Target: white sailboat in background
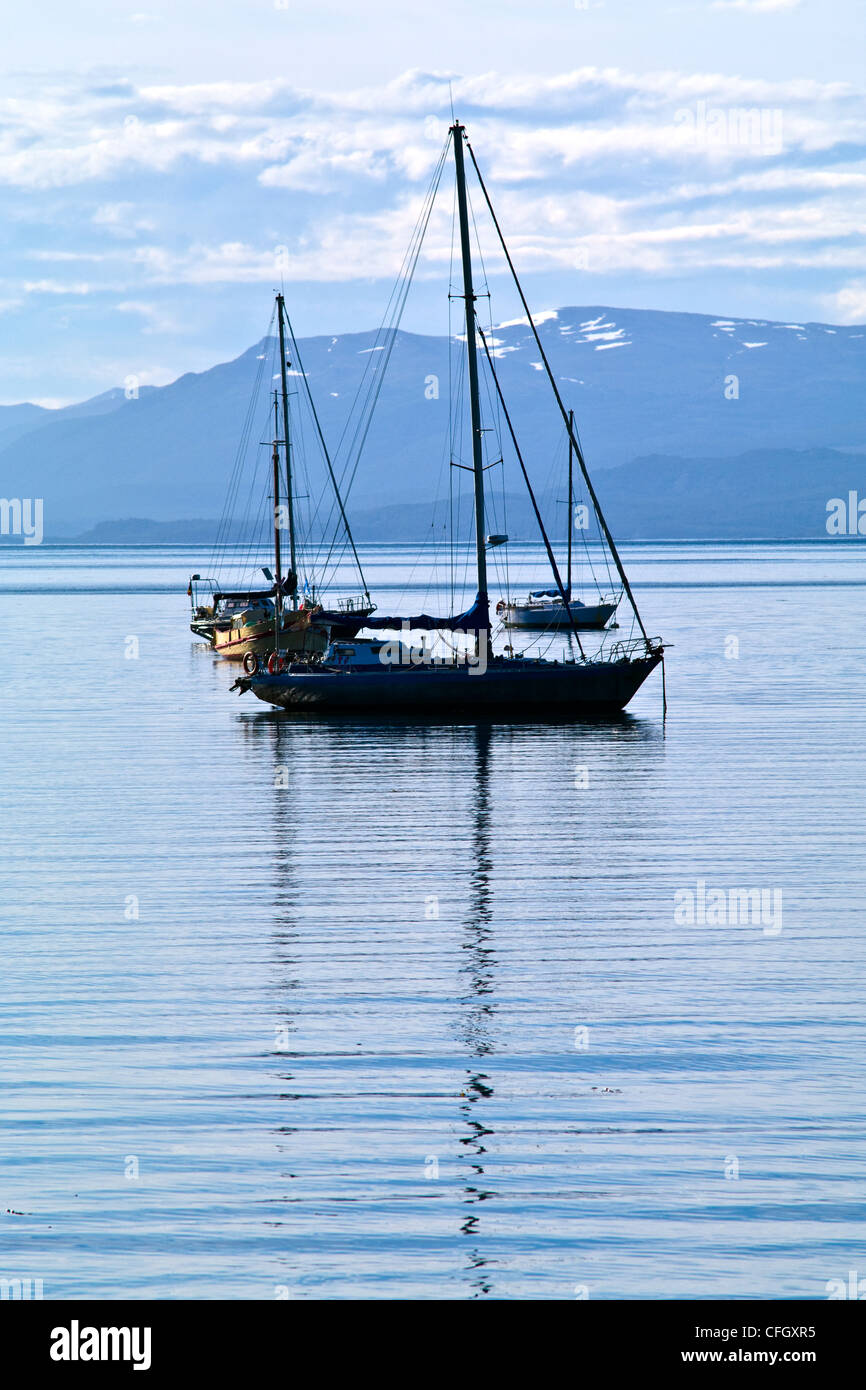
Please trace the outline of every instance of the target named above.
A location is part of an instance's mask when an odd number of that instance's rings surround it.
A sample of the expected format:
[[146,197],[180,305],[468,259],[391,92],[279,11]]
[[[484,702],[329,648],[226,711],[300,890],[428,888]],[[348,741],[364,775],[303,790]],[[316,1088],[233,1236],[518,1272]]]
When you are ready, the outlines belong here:
[[616,611],[621,595],[605,595],[599,592],[597,603],[587,604],[573,597],[572,568],[574,519],[573,454],[574,415],[570,410],[568,445],[568,494],[567,577],[563,592],[556,588],[546,588],[530,591],[526,602],[500,601],[496,611],[506,628],[532,630],[564,629],[599,630],[604,628]]

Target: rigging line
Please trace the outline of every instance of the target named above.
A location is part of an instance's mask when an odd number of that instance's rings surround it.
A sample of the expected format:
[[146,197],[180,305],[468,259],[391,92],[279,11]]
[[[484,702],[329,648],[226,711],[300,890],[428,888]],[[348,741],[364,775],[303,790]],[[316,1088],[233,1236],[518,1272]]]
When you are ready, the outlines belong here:
[[[426,538],[416,549],[416,558],[404,582],[399,598],[400,603],[409,596],[409,591],[414,582],[416,572],[423,559],[427,559],[431,568],[435,569],[437,553],[436,547],[437,543],[434,536],[432,558],[424,555],[424,548],[427,544]],[[428,569],[428,576],[421,603],[422,608],[427,605],[430,594],[430,573]]]
[[[552,503],[566,505],[566,537],[565,552],[568,559],[567,591],[571,596],[576,589],[581,587],[581,583],[575,582],[575,574],[580,572],[577,562],[573,562],[573,545],[569,547],[569,529],[572,523],[572,501],[573,490],[563,499],[558,498],[556,494],[560,486],[567,450],[562,449],[564,441],[557,437],[557,443],[550,455],[550,468],[547,483],[554,519],[551,527],[558,533],[558,519],[559,515]],[[562,544],[561,537],[557,543]],[[567,471],[566,478],[570,477]]]
[[[593,582],[601,595],[601,588],[593,561],[588,539],[585,529],[581,528],[583,545]],[[597,523],[598,539],[601,544],[601,550],[604,558],[608,585],[608,592],[612,594],[615,588],[611,573],[607,549],[603,542],[603,536],[600,528]]]
[[[249,434],[255,422],[255,413],[257,408],[262,379],[266,366],[268,354],[267,348],[274,319],[274,311],[272,310],[265,336],[262,342],[264,350],[257,358],[258,363],[252,388],[249,396],[233,466],[232,480],[234,484],[235,496],[239,486],[241,473],[246,453],[249,446]],[[224,520],[230,521],[229,508],[228,502],[224,512]]]
[[249,436],[251,431],[267,353],[260,356],[252,391],[248,402],[244,420],[230,476],[226,497],[213,544],[209,563],[217,574],[223,569],[223,558],[219,556],[220,550],[228,544],[228,531],[240,484],[243,466],[249,446]]
[[[324,588],[327,581],[327,574],[317,568],[325,535],[322,511],[333,494],[326,475],[316,481],[315,487],[307,461],[306,443],[304,442],[305,478],[309,504],[306,511],[308,521],[305,545],[305,578],[314,589]],[[312,421],[308,419],[311,413],[307,395],[299,392],[300,400],[298,411],[297,436],[305,441],[307,429],[312,427]],[[363,585],[364,580],[361,572],[358,582]],[[333,516],[333,504],[329,516]],[[305,409],[302,416],[301,405]],[[340,560],[345,552],[341,551]]]
[[453,487],[454,471],[449,462],[449,601],[450,611],[454,612],[455,574],[454,524],[454,491]]
[[[441,557],[447,548],[447,538],[449,534],[449,522],[450,506],[447,508],[443,494],[443,474],[447,467],[450,485],[452,471],[450,464],[449,440],[443,439],[437,478],[431,528],[434,534],[434,559],[436,566],[436,582],[438,587],[439,566],[442,562]],[[438,514],[441,507],[443,536],[438,539],[437,524],[439,519]]]
[[[256,567],[254,557],[264,543],[260,536],[267,529],[269,512],[273,517],[273,508],[268,508],[271,483],[267,462],[264,467],[265,481],[262,483],[262,449],[264,445],[260,442],[256,452],[254,465],[251,471],[246,506],[243,518],[245,531],[241,545],[241,552],[235,561],[251,585],[254,571]],[[266,437],[272,431],[270,391],[268,395],[262,429]],[[276,344],[272,339],[270,367],[276,364]]]
[[[479,231],[469,190],[467,190],[467,201],[469,208],[469,213],[473,229],[478,260],[481,268],[481,282],[488,297],[488,305],[490,305],[490,298],[489,294],[490,288],[484,260]],[[492,308],[491,310],[491,328],[492,326]]]
[[[307,464],[305,475],[306,490],[308,498],[308,521],[307,534],[310,553],[308,561],[310,583],[319,574],[317,569],[319,554],[323,540],[323,510],[334,495],[324,470],[320,479],[317,474],[314,480],[311,470],[312,464]],[[306,441],[307,428],[312,429],[309,404],[306,395],[301,395],[298,411],[297,432]],[[321,455],[320,445],[316,442],[317,458]],[[307,457],[305,444],[304,456],[306,461]],[[325,576],[321,575],[323,584]]]
[[[606,547],[602,544],[602,549],[608,581],[609,591],[613,594],[614,587],[610,567],[609,555]],[[590,556],[587,537],[584,532],[583,541],[594,582],[597,583],[594,567]],[[578,427],[572,415],[572,426],[582,450],[582,444]],[[599,539],[603,540],[601,529],[596,515],[596,528],[599,534]]]
[[648,650],[650,649],[650,641],[631,589],[629,582],[588,473],[582,451],[575,438],[558,388],[513,263],[471,145],[467,139],[467,146],[486,202],[538,348],[549,380],[569,435],[572,440],[585,482],[632,608]]
[[270,509],[267,504],[271,494],[269,485],[262,483],[260,472],[261,466],[259,453],[256,465],[251,481],[246,507],[243,518],[245,533],[237,560],[240,572],[251,585],[253,573],[256,567],[254,558],[264,544],[263,536],[268,527],[268,513]]
[[[406,301],[434,204],[451,137],[450,132],[437,164],[407,251],[386,309],[386,321],[390,310],[390,320],[380,326],[364,372],[337,447],[339,453],[363,390],[365,380],[369,377],[366,396],[359,410],[351,443],[346,452],[346,459],[339,481],[346,501],[351,491],[396,341]],[[373,365],[376,350],[384,352],[378,371]],[[333,509],[333,504],[325,526],[329,528]],[[379,347],[379,338],[386,338],[386,343]],[[346,484],[351,464],[351,473]]]
[[228,532],[237,498],[244,463],[249,445],[249,437],[254,409],[254,402],[260,386],[261,364],[257,375],[252,398],[247,408],[246,416],[239,440],[228,489],[212,550],[212,564],[222,563],[217,560],[218,552],[228,543]]
[[[425,216],[425,211],[435,198],[450,143],[450,129],[422,202],[421,210],[387,302],[384,316],[374,338],[374,348],[370,351],[367,363],[345,422],[335,452],[335,459],[340,453],[357,412],[358,417],[354,427],[353,442],[349,449],[341,478],[341,484],[348,469],[365,412],[375,385],[375,351],[399,323],[402,316],[401,296],[405,305],[405,294],[403,288],[406,277],[414,271],[413,256],[417,259],[417,251],[420,247],[419,228],[429,217],[429,210]],[[364,392],[366,382],[367,397],[358,412],[357,408]]]
[[372,372],[367,398],[360,416],[344,473],[348,470],[352,453],[356,455],[349,487],[351,487],[391,357],[411,284],[413,279],[423,242],[435,202],[448,148],[447,140],[426,196],[403,263],[404,269],[392,294],[394,306],[387,328],[380,329],[380,335],[387,340],[380,369]]
[[441,568],[443,563],[443,557],[447,549],[448,543],[447,528],[443,520],[442,528],[431,526],[432,535],[431,542],[433,549],[430,574],[427,585],[426,594],[432,598],[435,592],[437,595],[441,586],[440,581]]
[[389,339],[380,368],[376,373],[372,384],[374,388],[363,431],[355,456],[355,461],[345,493],[347,499],[354,481],[390,361],[403,313],[435,202],[448,148],[447,140],[428,197],[426,209],[419,221],[413,252],[405,277],[394,321],[391,326]]
[[[491,497],[494,515],[495,529],[507,533],[507,513],[505,472],[502,439],[502,418],[498,396],[493,395],[490,390],[489,382],[485,381],[488,415],[494,422],[493,429],[495,434],[501,470],[500,476],[502,488],[502,523],[500,528],[496,511],[496,499],[491,487]],[[492,297],[489,292],[490,288],[477,220],[469,189],[467,196],[478,258],[481,268],[482,282],[487,293],[487,319],[492,343],[494,329]],[[493,554],[495,571],[501,585],[502,579],[501,559],[506,575],[505,588],[508,593],[509,556],[506,548],[502,556],[495,550]]]
[[433,201],[431,200],[417,246],[411,269],[407,278],[396,324],[390,331],[390,340],[382,358],[381,366],[372,383],[373,388],[366,407],[366,417],[363,421],[363,430],[356,448],[353,441],[354,462],[347,483],[345,479],[350,459],[348,459],[341,478],[345,500],[347,500],[352,490],[388,368],[398,334],[398,328],[420,251],[423,238],[433,207]]
[[[465,381],[467,369],[466,356],[460,353],[454,378],[452,400],[452,421],[454,432],[451,454],[451,474],[457,473],[455,536],[455,595],[456,597],[461,548],[464,546],[462,527],[465,510],[464,473],[467,469],[466,465],[458,465],[456,461],[463,458],[463,447],[466,410],[465,405]],[[464,554],[464,569],[462,586],[464,590],[468,563]]]
[[454,284],[454,265],[456,222],[456,210],[457,192],[455,183],[452,200],[450,257],[449,268],[448,321],[448,372],[449,394],[449,442],[450,458],[454,457],[455,422],[454,381],[453,359],[454,349],[453,314],[452,306],[453,300],[451,292]]
[[[498,398],[491,398],[488,385],[488,397],[490,401],[490,414],[495,422],[494,426],[500,459],[503,455],[502,442],[502,421]],[[489,286],[482,256],[480,239],[473,209],[470,201],[472,216],[479,256],[482,260],[482,268],[484,275],[484,282],[489,292]],[[487,301],[487,315],[491,341],[494,332],[492,297],[488,292]],[[505,471],[503,463],[502,473],[503,499],[505,496]],[[503,523],[503,530],[507,531],[507,526]],[[505,505],[503,500],[503,511],[505,512]]]
[[[564,500],[568,510],[568,525],[572,536],[573,558],[575,581],[571,591],[583,585],[582,568],[585,564],[594,587],[600,597],[605,593],[612,592],[614,587],[610,571],[609,556],[597,518],[593,513],[599,548],[604,560],[607,576],[608,588],[603,590],[602,581],[597,571],[594,556],[595,539],[591,548],[589,542],[587,529],[582,520],[579,524],[574,517],[578,506],[589,515],[589,509],[583,502],[583,489],[573,487],[571,495]],[[558,451],[557,460],[561,463],[561,457]]]
[[[268,463],[262,464],[262,449],[266,446],[260,441],[256,455],[256,461],[251,475],[245,520],[249,528],[246,540],[246,553],[242,560],[251,585],[255,568],[254,553],[264,544],[259,538],[260,533],[266,530],[275,514],[273,505],[267,506],[271,493],[272,480]],[[271,393],[269,389],[262,426],[265,440],[272,434],[273,428],[271,412]],[[270,369],[276,365],[277,341],[271,340]],[[256,509],[253,511],[253,495],[258,487],[262,492],[256,495]],[[257,517],[260,530],[255,529]],[[257,499],[260,494],[262,500],[260,505]],[[260,479],[264,471],[264,484]]]
[[238,582],[238,587],[249,582],[249,574],[252,564],[251,552],[257,541],[257,526],[261,524],[261,517],[266,511],[267,493],[261,496],[258,458],[250,482],[246,503],[242,513],[241,528],[234,561],[234,568],[242,578]]
[[291,341],[306,392],[307,399],[315,425],[345,530],[346,537],[351,547],[353,556],[366,598],[370,601],[370,593],[358,554],[328,450],[303,363],[300,351],[288,313],[284,310],[286,323],[288,327]]
[[489,367],[499,398],[503,413],[529,494],[541,532],[551,567],[582,656],[586,656],[571,609],[570,601],[565,592],[555,558],[538,506],[515,434],[509,412],[503,396],[486,338],[483,330],[477,323],[477,330],[482,342]]
[[[247,505],[243,520],[245,539],[237,546],[238,552],[235,561],[235,566],[240,578],[238,587],[251,586],[253,572],[255,567],[254,556],[258,555],[265,547],[264,537],[269,525],[268,510],[265,505],[270,495],[270,490],[266,485],[262,492],[258,461],[251,482]],[[254,492],[256,497],[256,504],[254,510],[252,504]]]
[[[256,456],[250,475],[247,498],[241,521],[241,526],[236,543],[237,551],[233,562],[236,572],[240,567],[240,571],[252,584],[252,579],[249,573],[252,567],[250,552],[250,546],[254,544],[256,535],[255,518],[261,515],[257,499],[255,512],[253,509],[253,494],[258,499],[259,462]],[[237,507],[239,498],[242,474],[239,474],[232,507]],[[249,452],[249,430],[244,451],[245,457]],[[249,429],[256,423],[253,415]]]

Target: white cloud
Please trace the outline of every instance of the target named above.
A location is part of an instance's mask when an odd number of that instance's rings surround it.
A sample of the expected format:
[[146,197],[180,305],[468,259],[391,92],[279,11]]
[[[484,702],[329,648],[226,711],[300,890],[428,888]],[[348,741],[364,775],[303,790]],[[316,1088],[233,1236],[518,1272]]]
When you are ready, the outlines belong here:
[[[139,169],[165,174],[188,162],[206,167],[252,166],[264,185],[317,189],[337,176],[346,183],[400,173],[411,180],[423,179],[437,157],[449,123],[442,111],[450,100],[446,75],[411,72],[385,86],[313,96],[282,81],[219,83],[53,93],[1,100],[0,181],[23,188],[52,188],[127,177]],[[584,68],[554,77],[508,77],[492,73],[453,81],[454,103],[472,110],[471,132],[481,147],[498,152],[488,163],[498,178],[522,182],[610,158],[682,158],[690,153],[688,133],[674,120],[678,110],[702,101],[726,112],[734,108],[771,108],[785,111],[785,136],[794,148],[827,147],[840,138],[866,137],[863,104],[846,84],[802,79],[776,82],[704,73],[659,72],[636,75],[619,69]],[[748,157],[749,150],[727,150],[730,159]]]
[[339,175],[382,181],[387,173],[384,163],[370,150],[359,149],[336,152],[319,142],[304,149],[284,164],[267,166],[258,176],[262,186],[277,188],[290,188],[314,191],[325,191],[339,181]]
[[60,296],[85,296],[90,294],[99,287],[89,282],[61,282],[51,279],[44,279],[37,281],[25,281],[22,287],[26,294],[48,294]]
[[143,332],[148,333],[176,333],[181,330],[175,318],[157,305],[145,301],[131,300],[118,303],[116,307],[119,312],[135,314],[141,317],[144,323]]
[[137,216],[134,204],[126,201],[101,204],[92,215],[92,224],[104,228],[115,236],[125,238],[133,237],[142,231],[153,231],[155,224],[150,218]]
[[845,324],[866,324],[866,280],[858,282],[854,282],[828,297],[828,305],[834,321]]
[[[10,301],[26,293],[77,296],[109,291],[152,332],[167,318],[152,297],[156,286],[333,282],[394,278],[448,128],[451,96],[462,111],[519,268],[531,271],[688,275],[715,269],[842,269],[853,276],[866,275],[866,166],[866,101],[845,83],[744,78],[716,73],[648,72],[584,66],[553,76],[409,72],[383,85],[311,95],[283,80],[139,86],[124,81],[95,88],[44,84],[38,95],[0,99],[0,181],[17,187],[16,208],[31,198],[41,227],[41,198],[84,198],[97,185],[99,203],[65,228],[55,251],[42,242],[22,254],[38,260],[87,264],[87,281],[6,279]],[[418,274],[441,276],[451,260],[451,204],[447,193],[437,203]],[[742,138],[738,113],[754,111],[783,115],[781,142],[755,146]],[[725,140],[700,144],[695,130],[716,112]],[[488,233],[481,234],[491,274],[502,268],[502,256]]]

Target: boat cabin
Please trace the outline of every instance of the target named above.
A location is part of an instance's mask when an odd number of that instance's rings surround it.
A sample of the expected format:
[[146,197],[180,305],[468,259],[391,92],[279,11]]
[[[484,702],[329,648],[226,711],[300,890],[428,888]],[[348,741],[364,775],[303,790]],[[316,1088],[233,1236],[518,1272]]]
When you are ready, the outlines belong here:
[[[394,663],[395,648],[400,647],[400,664],[411,664],[410,649],[405,643],[375,639],[360,638],[350,641],[332,641],[322,656],[323,664],[343,668],[374,668]],[[388,659],[383,662],[382,655],[382,648],[388,648]]]

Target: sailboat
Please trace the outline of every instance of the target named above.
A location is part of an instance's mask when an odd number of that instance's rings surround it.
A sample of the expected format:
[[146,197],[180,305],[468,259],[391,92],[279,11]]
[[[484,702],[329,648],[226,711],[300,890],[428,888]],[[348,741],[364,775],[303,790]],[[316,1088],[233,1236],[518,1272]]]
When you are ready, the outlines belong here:
[[567,572],[564,601],[555,587],[530,591],[524,604],[502,599],[496,609],[506,627],[539,630],[571,629],[596,630],[604,628],[616,611],[620,596],[612,596],[606,600],[600,592],[597,603],[588,605],[572,595],[572,566],[574,519],[573,452],[574,415],[569,411],[568,463],[568,489]]
[[[470,411],[477,594],[467,611],[447,618],[427,614],[367,616],[366,630],[401,632],[400,638],[368,638],[331,642],[320,659],[281,661],[275,652],[266,669],[249,670],[231,687],[284,710],[475,716],[499,718],[524,717],[572,719],[621,711],[664,658],[663,640],[648,636],[615,544],[593,488],[573,422],[564,405],[464,126],[456,120],[450,128],[442,162],[450,146],[454,158],[466,333],[466,360]],[[572,448],[641,636],[590,656],[586,653],[534,493],[498,377],[490,345],[476,313],[464,151],[469,153],[480,187],[525,312]],[[558,596],[580,655],[555,659],[493,650],[488,589],[482,411],[479,384],[479,342],[483,352],[546,549]],[[469,635],[473,648],[434,655],[431,647],[413,648],[409,639],[414,631]]]
[[[192,604],[190,630],[210,641],[217,656],[244,662],[247,670],[256,670],[258,656],[276,653],[309,656],[322,653],[332,639],[352,638],[375,609],[366,586],[363,596],[339,600],[332,609],[320,604],[315,588],[307,582],[299,599],[299,566],[287,376],[290,363],[287,353],[286,329],[291,333],[282,293],[276,295],[281,391],[273,393],[272,484],[273,526],[273,568],[261,567],[270,587],[227,589],[194,573],[187,592]],[[338,506],[356,561],[357,557],[339,488],[310,395],[310,403]],[[289,569],[283,573],[282,530],[289,531]],[[201,602],[200,586],[210,586],[210,602]],[[282,485],[280,446],[285,469],[285,489]],[[306,377],[302,371],[305,389],[310,392]],[[292,341],[297,354],[297,344],[292,333]]]

